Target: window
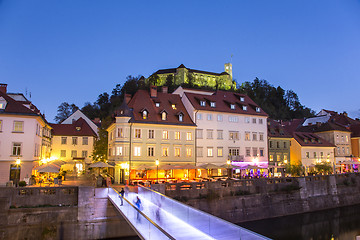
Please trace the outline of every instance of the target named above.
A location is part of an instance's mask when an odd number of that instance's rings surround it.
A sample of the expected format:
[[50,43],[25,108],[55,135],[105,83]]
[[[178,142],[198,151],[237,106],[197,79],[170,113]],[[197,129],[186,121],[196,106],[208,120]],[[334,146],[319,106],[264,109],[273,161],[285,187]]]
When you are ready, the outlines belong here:
[[345,149],[346,148],[342,147],[342,154],[345,154]]
[[137,146],[135,146],[134,149],[134,156],[141,156],[141,147]]
[[23,132],[23,128],[24,122],[22,121],[14,121],[13,131],[16,132]]
[[349,147],[347,147],[347,153],[349,156],[350,152]]
[[141,129],[135,129],[135,138],[141,138]]
[[150,157],[154,157],[154,148],[155,147],[152,146],[148,147],[148,152],[147,150],[148,154],[146,154]]
[[207,156],[209,157],[213,157],[213,147],[207,147]]
[[77,142],[78,138],[76,137],[72,137],[72,145],[77,145],[77,144],[78,140]]
[[259,133],[259,141],[264,141],[264,133]]
[[164,139],[169,139],[169,135],[167,130],[163,130],[162,137]]
[[183,122],[183,115],[181,114],[179,114],[179,121],[182,122]]
[[260,108],[258,107],[256,107],[256,112],[260,112]]
[[280,142],[277,141],[276,144],[278,149],[279,147],[280,149]]
[[269,155],[269,160],[272,161],[273,161],[273,155],[271,155],[273,154]]
[[175,149],[174,153],[175,157],[180,157],[180,153],[181,151],[180,147],[175,147],[174,151]]
[[284,162],[286,163],[288,159],[288,155],[286,154],[284,154],[283,157]]
[[336,141],[338,144],[339,140],[339,135],[337,133],[336,137]]
[[250,123],[250,118],[249,117],[245,117],[245,123]]
[[5,109],[6,103],[2,102],[0,104],[0,109]]
[[273,141],[269,141],[269,147],[272,148],[273,146]]
[[203,129],[197,129],[196,132],[196,138],[199,139],[203,139]]
[[235,110],[235,104],[230,104],[230,108],[233,110]]
[[212,120],[212,114],[207,114],[207,120],[210,121]]
[[341,142],[344,142],[344,136],[341,136]]
[[240,148],[229,148],[229,155],[232,156],[239,156],[240,150]]
[[250,147],[246,147],[246,156],[249,157],[251,156],[251,148]]
[[310,158],[310,156],[309,152],[306,152],[306,158]]
[[191,157],[192,155],[192,148],[186,148],[186,157]]
[[162,156],[164,157],[168,157],[169,155],[169,148],[167,147],[163,147],[162,150]]
[[244,97],[240,97],[240,101],[243,102],[245,101]]
[[337,147],[337,153],[340,154],[340,147]]
[[61,157],[65,158],[66,156],[66,150],[61,150],[60,153],[60,157]]
[[323,159],[324,155],[324,153],[322,152],[320,152],[320,158]]
[[123,147],[119,146],[117,146],[116,149],[116,155],[119,156],[123,156]]
[[223,130],[217,130],[217,139],[223,139]]
[[252,134],[252,139],[253,141],[257,141],[257,134],[258,133],[254,132]]
[[281,160],[281,156],[279,155],[277,155],[277,161],[280,161]]
[[176,110],[176,106],[177,105],[173,104],[171,105],[172,109]]
[[202,119],[202,114],[200,113],[197,114],[197,119],[200,120]]
[[239,140],[239,132],[237,131],[229,131],[229,140]]
[[145,109],[142,113],[142,117],[143,119],[147,119],[148,115],[148,113]]
[[200,101],[200,106],[206,106],[206,102],[204,101]]
[[84,150],[83,152],[82,150],[82,156],[83,158],[87,158],[88,154],[88,152]]
[[260,157],[263,157],[264,155],[264,149],[262,148],[260,148],[259,152],[260,150]]
[[258,156],[258,149],[257,148],[253,148],[253,155],[254,157]]
[[207,129],[207,139],[213,139],[213,130],[211,129]]
[[203,157],[203,147],[197,147],[197,157]]
[[156,102],[155,105],[156,107],[160,107],[160,103],[158,102]]
[[240,119],[236,116],[229,116],[229,122],[238,122],[239,120]]
[[223,120],[223,115],[219,114],[217,116],[217,120],[218,122],[222,122]]
[[148,130],[148,138],[150,139],[154,139],[154,130]]
[[242,106],[243,111],[247,111],[247,106],[242,105],[244,106]]
[[15,156],[20,156],[21,154],[21,150],[22,144],[17,142],[14,142],[12,148],[12,155]]
[[88,137],[83,137],[82,140],[82,145],[88,145]]
[[72,158],[76,158],[77,156],[77,150],[72,150],[71,152],[71,156]]
[[67,144],[67,137],[61,137],[61,144],[63,145]]
[[[345,136],[346,141],[348,144],[348,140],[349,142],[348,136]],[[0,125],[1,125],[1,121],[0,120]],[[1,130],[1,126],[0,127],[0,132]]]
[[188,141],[192,140],[192,132],[187,132],[186,135],[186,140]]
[[256,124],[257,121],[256,118],[252,118],[252,123],[255,124]]
[[216,103],[214,102],[210,102],[210,106],[214,108],[216,107]]
[[250,141],[250,132],[245,132],[245,141]]
[[263,124],[263,119],[259,119],[258,123],[261,124]]
[[0,121],[0,133],[2,131],[2,127],[3,123],[1,119]]
[[161,114],[161,116],[162,120],[166,120],[167,119],[167,115],[165,111],[164,110]]
[[175,140],[180,140],[180,131],[175,131]]
[[313,155],[316,160],[317,157],[317,153],[315,152],[313,152]]
[[217,155],[218,157],[222,157],[223,155],[223,148],[222,147],[218,147],[217,150]]
[[117,137],[124,138],[124,135],[123,128],[118,128],[117,135]]

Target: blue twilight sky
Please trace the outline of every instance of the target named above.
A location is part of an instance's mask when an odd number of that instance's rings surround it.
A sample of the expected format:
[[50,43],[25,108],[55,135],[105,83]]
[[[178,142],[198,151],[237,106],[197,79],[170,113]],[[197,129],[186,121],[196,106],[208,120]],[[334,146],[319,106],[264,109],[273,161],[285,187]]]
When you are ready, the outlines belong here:
[[224,70],[223,64],[229,61],[232,53],[233,75],[238,82],[251,81],[256,77],[267,80],[275,86],[294,90],[299,96],[301,103],[317,111],[323,108],[341,112],[346,111],[353,117],[360,117],[358,94],[360,87],[360,0],[294,0],[180,1],[60,0],[0,0],[0,82],[7,83],[9,92],[31,92],[31,100],[47,117],[48,121],[53,122],[59,104],[64,101],[77,104],[81,108],[86,101],[94,102],[98,95],[106,91],[110,93],[117,83],[123,84],[127,75],[143,75],[147,77],[157,69],[178,67],[182,62],[187,67],[202,70],[220,72]]

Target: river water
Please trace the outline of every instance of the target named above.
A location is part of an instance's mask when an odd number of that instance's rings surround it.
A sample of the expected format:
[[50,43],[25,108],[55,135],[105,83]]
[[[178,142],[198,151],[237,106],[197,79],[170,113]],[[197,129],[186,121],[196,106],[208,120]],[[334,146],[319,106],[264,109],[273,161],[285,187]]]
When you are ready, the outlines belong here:
[[275,240],[328,240],[332,239],[337,240],[355,240],[355,236],[360,236],[360,205],[338,208],[334,209],[301,214],[294,215],[283,217],[240,223],[239,225]]

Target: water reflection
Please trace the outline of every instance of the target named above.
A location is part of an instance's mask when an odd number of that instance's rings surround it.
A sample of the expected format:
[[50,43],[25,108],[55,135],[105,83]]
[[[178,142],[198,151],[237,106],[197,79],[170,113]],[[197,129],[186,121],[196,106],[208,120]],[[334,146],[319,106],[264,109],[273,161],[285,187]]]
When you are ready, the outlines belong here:
[[360,205],[353,206],[308,213],[295,215],[284,217],[241,223],[239,225],[276,240],[289,240],[287,239],[296,240],[325,240],[336,239],[343,240],[355,239],[356,236],[360,235]]

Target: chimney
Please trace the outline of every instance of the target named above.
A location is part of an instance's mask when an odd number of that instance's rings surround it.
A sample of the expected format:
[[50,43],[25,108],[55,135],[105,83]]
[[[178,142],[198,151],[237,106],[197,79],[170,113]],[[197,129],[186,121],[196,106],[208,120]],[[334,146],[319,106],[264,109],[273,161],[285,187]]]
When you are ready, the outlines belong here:
[[343,115],[347,117],[348,116],[347,111],[346,113],[344,110]]
[[157,96],[157,86],[151,85],[150,88],[150,94],[151,98],[156,98]]
[[127,105],[130,101],[131,99],[131,94],[125,94],[125,99]]
[[168,86],[162,86],[162,93],[168,93]]
[[7,84],[1,83],[0,84],[0,92],[7,93]]

